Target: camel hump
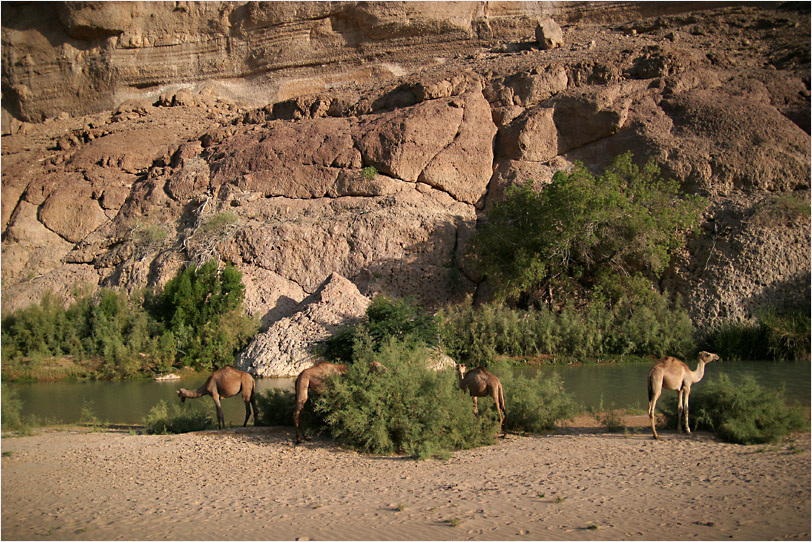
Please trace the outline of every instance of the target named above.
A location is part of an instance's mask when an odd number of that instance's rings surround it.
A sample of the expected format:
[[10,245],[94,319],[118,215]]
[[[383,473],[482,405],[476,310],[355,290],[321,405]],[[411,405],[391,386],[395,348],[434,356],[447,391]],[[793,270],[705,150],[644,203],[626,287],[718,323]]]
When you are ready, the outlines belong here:
[[665,368],[687,366],[684,362],[678,358],[671,356],[664,356],[656,363],[654,367],[660,367]]
[[235,368],[229,365],[215,371],[213,374],[219,374],[226,375],[233,374],[237,375],[250,374]]

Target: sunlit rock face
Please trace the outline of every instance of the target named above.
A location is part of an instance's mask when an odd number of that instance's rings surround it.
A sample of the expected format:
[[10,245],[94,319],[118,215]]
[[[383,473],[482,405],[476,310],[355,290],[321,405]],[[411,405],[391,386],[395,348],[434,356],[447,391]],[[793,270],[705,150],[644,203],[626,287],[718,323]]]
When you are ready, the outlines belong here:
[[[431,309],[470,298],[487,301],[488,285],[468,256],[469,243],[486,210],[510,185],[532,180],[539,189],[578,160],[598,173],[615,156],[630,149],[641,162],[651,156],[688,191],[704,195],[710,203],[700,227],[658,285],[681,298],[700,328],[728,319],[749,319],[778,300],[809,305],[809,216],[788,211],[783,195],[808,204],[810,169],[809,112],[809,12],[780,6],[706,7],[689,13],[678,3],[502,2],[335,2],[301,3],[68,2],[3,4],[2,301],[4,313],[37,301],[49,290],[67,300],[75,284],[135,288],[164,285],[183,266],[213,258],[234,263],[243,273],[247,310],[261,319],[263,331],[294,325],[329,278],[338,275],[367,300],[378,294],[413,297]],[[546,51],[538,45],[534,29],[548,16],[562,28],[562,45]]]

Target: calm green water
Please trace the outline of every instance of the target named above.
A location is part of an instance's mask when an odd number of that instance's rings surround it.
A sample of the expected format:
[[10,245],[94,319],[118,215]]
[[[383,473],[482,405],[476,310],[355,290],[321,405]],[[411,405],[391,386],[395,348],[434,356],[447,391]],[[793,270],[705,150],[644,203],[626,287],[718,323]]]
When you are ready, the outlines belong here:
[[[542,367],[538,369],[545,374],[557,373],[562,377],[566,390],[573,394],[578,402],[587,407],[641,408],[645,410],[648,406],[647,383],[647,376],[652,364],[638,364]],[[757,378],[764,389],[778,389],[784,386],[786,400],[804,405],[810,405],[810,362],[764,362],[742,361],[740,362],[715,362],[707,365],[704,378],[696,387],[724,372],[734,383],[748,372]],[[663,397],[673,393],[676,397],[676,392],[664,390]],[[688,362],[691,369],[695,368],[695,362]]]
[[[24,406],[26,414],[32,414],[43,420],[73,424],[80,420],[83,408],[88,407],[99,421],[124,424],[140,424],[150,409],[162,400],[171,403],[179,402],[175,391],[181,387],[195,389],[204,382],[206,375],[187,376],[180,381],[76,382],[12,384]],[[528,367],[526,371],[540,371],[544,374],[558,373],[562,377],[566,389],[585,407],[647,408],[646,378],[651,364],[640,364],[536,367]],[[711,379],[717,374],[726,373],[734,382],[745,373],[750,373],[757,377],[765,388],[776,389],[783,386],[788,400],[805,405],[810,405],[810,363],[737,362],[715,363],[707,366],[705,379]],[[237,426],[242,425],[245,411],[240,396],[222,400],[226,422]],[[274,388],[293,390],[294,378],[257,380],[259,392]],[[184,408],[208,409],[214,418],[214,407],[210,396],[187,401]]]
[[[81,419],[83,409],[89,408],[99,421],[120,424],[141,424],[150,410],[161,401],[180,404],[176,391],[180,388],[195,389],[205,382],[208,374],[199,374],[172,381],[76,382],[32,383],[10,385],[24,405],[25,415],[34,414],[38,419],[60,423],[76,423]],[[226,423],[241,426],[245,415],[245,407],[240,395],[221,400]],[[278,379],[257,379],[257,387],[260,393],[273,388],[294,390],[294,378]],[[216,421],[215,406],[210,396],[196,399],[187,399],[182,408],[207,409]]]

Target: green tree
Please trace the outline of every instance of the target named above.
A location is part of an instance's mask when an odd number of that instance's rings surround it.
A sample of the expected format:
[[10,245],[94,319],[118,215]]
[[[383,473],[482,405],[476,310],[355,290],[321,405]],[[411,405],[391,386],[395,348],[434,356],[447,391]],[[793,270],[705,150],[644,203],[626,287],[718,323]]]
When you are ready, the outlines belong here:
[[486,222],[474,237],[472,255],[493,286],[499,299],[560,308],[566,299],[588,300],[591,293],[596,292],[606,302],[615,303],[625,295],[637,296],[667,269],[674,252],[684,245],[684,235],[697,225],[706,201],[699,197],[679,195],[678,182],[661,178],[658,166],[651,160],[641,168],[634,163],[632,154],[628,152],[617,157],[600,177],[595,177],[579,162],[570,173],[559,171],[543,190],[535,192],[531,182],[509,188],[503,200],[495,204],[488,210]]
[[229,263],[221,272],[216,262],[210,261],[197,268],[189,266],[166,284],[154,307],[156,318],[166,326],[166,331],[160,341],[162,349],[174,342],[181,364],[206,369],[231,363],[235,352],[244,346],[256,331],[256,324],[242,312],[244,289],[239,271]]

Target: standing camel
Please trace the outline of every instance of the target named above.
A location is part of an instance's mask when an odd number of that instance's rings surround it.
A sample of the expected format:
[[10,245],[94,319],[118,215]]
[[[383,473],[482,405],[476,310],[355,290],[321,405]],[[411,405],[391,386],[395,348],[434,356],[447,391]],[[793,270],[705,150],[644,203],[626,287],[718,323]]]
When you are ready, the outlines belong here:
[[303,408],[308,399],[308,392],[311,390],[318,393],[324,389],[327,378],[332,375],[344,375],[348,369],[346,365],[324,362],[320,362],[314,366],[304,370],[298,375],[295,385],[295,407],[293,418],[296,434],[296,444],[301,443],[302,437],[309,440],[300,426],[300,415]]
[[482,367],[471,370],[466,373],[466,366],[462,364],[457,364],[458,380],[459,387],[463,390],[468,392],[472,396],[474,405],[474,413],[478,416],[478,397],[492,396],[494,400],[499,417],[501,434],[504,419],[506,412],[502,386],[498,378]]
[[245,403],[246,415],[243,427],[245,427],[251,415],[251,406],[253,406],[255,425],[256,423],[257,408],[255,397],[255,381],[249,373],[238,370],[230,366],[226,366],[213,372],[202,386],[195,390],[178,389],[177,393],[182,403],[188,398],[197,398],[207,395],[212,397],[216,407],[218,420],[218,428],[222,428],[225,424],[220,399],[235,396],[240,392]]
[[655,426],[655,418],[654,414],[657,401],[663,389],[678,391],[678,431],[682,433],[683,421],[683,415],[685,432],[690,433],[689,422],[689,397],[692,384],[699,382],[703,377],[706,364],[719,359],[718,355],[702,351],[699,355],[697,369],[692,372],[686,363],[674,357],[668,356],[663,358],[650,369],[648,376],[648,390],[649,404],[648,413],[654,438],[659,439]]

